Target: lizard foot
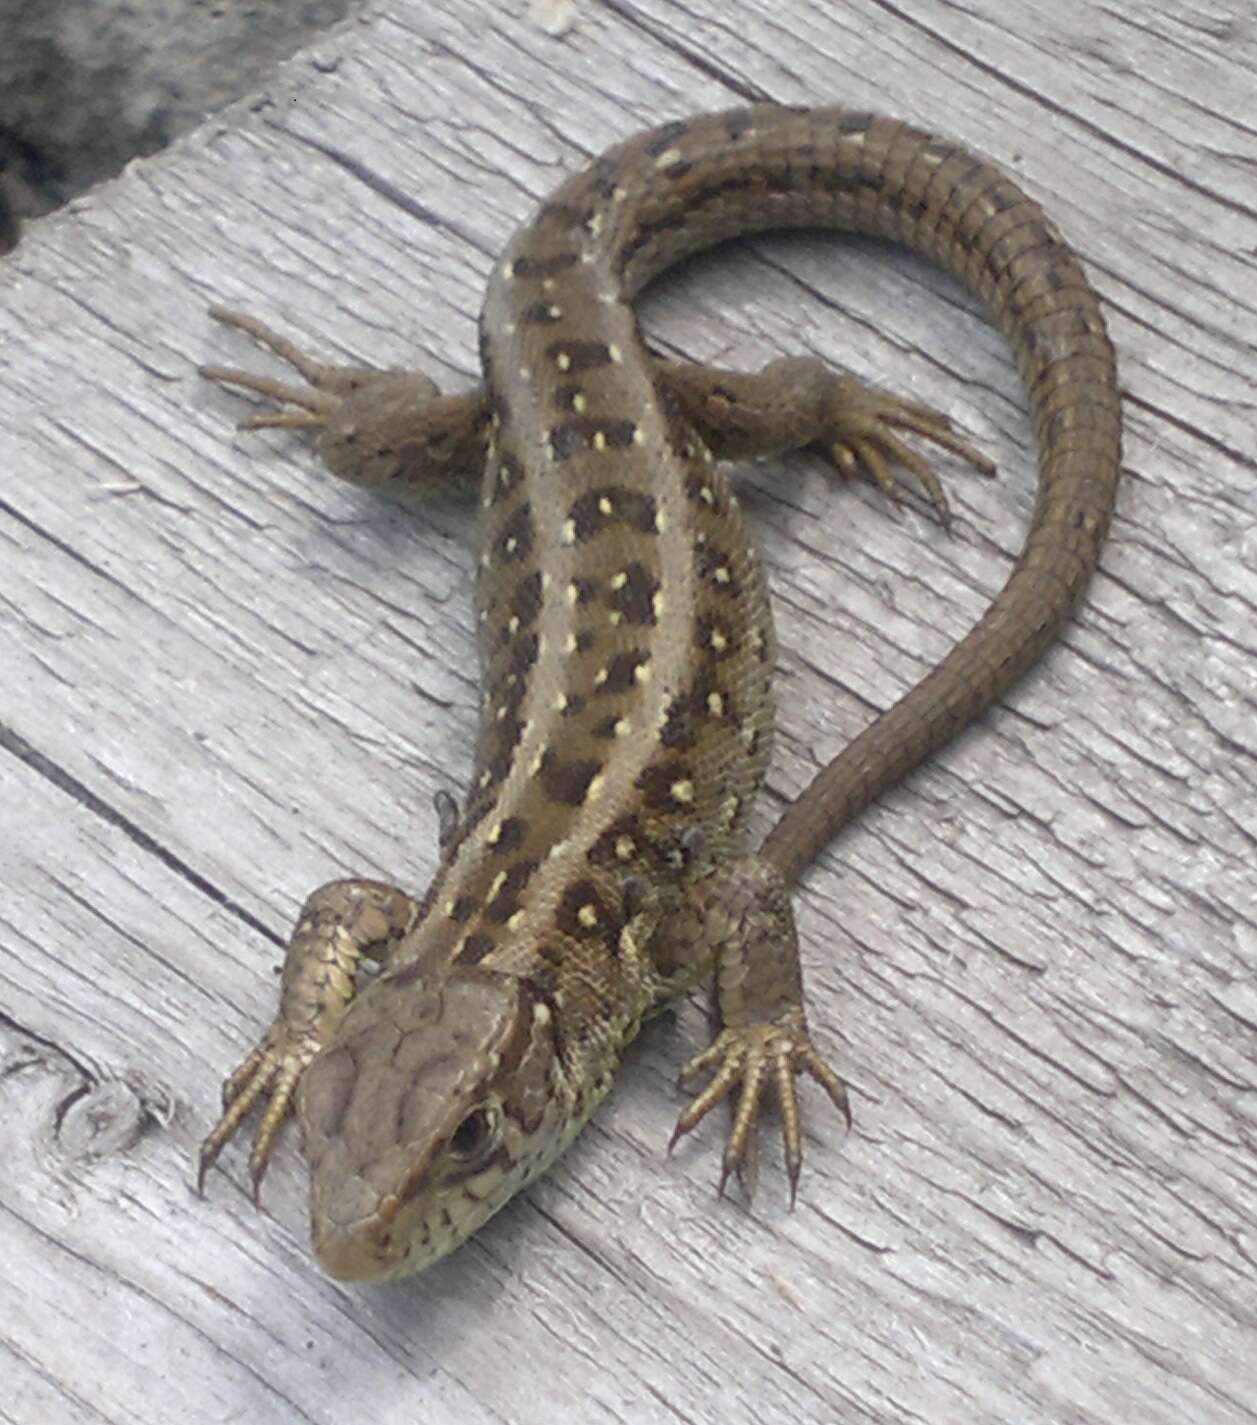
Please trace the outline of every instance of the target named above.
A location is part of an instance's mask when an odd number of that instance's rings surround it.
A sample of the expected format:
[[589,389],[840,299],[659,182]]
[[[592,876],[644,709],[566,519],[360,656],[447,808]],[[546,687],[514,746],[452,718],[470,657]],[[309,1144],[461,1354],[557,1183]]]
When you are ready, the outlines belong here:
[[260,1189],[280,1128],[292,1111],[295,1092],[303,1072],[322,1047],[317,1031],[308,1026],[295,1028],[278,1018],[255,1048],[224,1083],[222,1092],[223,1114],[204,1141],[199,1154],[197,1192],[202,1194],[206,1175],[260,1098],[268,1098],[250,1153],[249,1168],[255,1205],[259,1201]]
[[870,388],[850,378],[834,377],[829,422],[826,433],[812,445],[845,475],[862,469],[895,505],[902,505],[903,471],[916,479],[945,529],[950,527],[951,511],[944,489],[930,463],[902,440],[896,431],[913,433],[964,459],[986,477],[995,474],[995,464],[956,434],[949,418],[931,407]]
[[678,1118],[669,1148],[693,1128],[719,1103],[737,1091],[732,1123],[723,1156],[719,1190],[722,1196],[730,1174],[737,1172],[751,1197],[753,1188],[754,1139],[753,1132],[767,1084],[773,1086],[781,1118],[784,1151],[793,1208],[802,1161],[800,1114],[796,1092],[796,1076],[804,1072],[820,1083],[851,1128],[851,1114],[845,1085],[812,1044],[801,1007],[792,1007],[773,1023],[724,1029],[710,1047],[692,1057],[681,1069],[681,1081],[713,1069],[713,1077]]

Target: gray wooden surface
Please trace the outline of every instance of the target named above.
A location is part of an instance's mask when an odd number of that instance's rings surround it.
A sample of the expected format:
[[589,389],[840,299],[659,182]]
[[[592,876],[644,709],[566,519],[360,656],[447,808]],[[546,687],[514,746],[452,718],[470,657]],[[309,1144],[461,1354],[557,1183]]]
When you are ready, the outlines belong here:
[[[1257,1009],[1254,377],[1257,372],[1257,28],[1248,3],[805,0],[585,0],[562,41],[529,23],[525,0],[388,0],[283,69],[262,96],[37,228],[0,270],[0,1136],[0,1422],[239,1422],[1063,1422],[1222,1425],[1257,1419]],[[459,1253],[409,1285],[357,1291],[321,1279],[307,1256],[302,1164],[289,1141],[254,1213],[236,1148],[199,1202],[189,1189],[193,1151],[215,1114],[218,1081],[270,1018],[281,939],[308,888],[352,870],[423,884],[436,856],[432,790],[466,782],[475,699],[468,514],[453,507],[413,513],[336,486],[295,439],[233,436],[242,404],[197,382],[195,361],[254,361],[246,342],[210,326],[205,304],[222,299],[284,324],[322,353],[421,366],[452,386],[472,377],[479,292],[493,253],[536,200],[589,156],[646,123],[752,97],[884,107],[981,147],[1022,177],[1083,251],[1109,309],[1128,396],[1127,480],[1103,570],[1080,621],[1008,703],[855,826],[809,874],[799,900],[817,1037],[851,1081],[857,1126],[848,1138],[809,1092],[806,1169],[794,1214],[772,1157],[753,1211],[714,1201],[718,1124],[667,1159],[675,1069],[705,1032],[698,1001],[649,1027],[606,1107],[557,1169]],[[988,485],[947,464],[959,525],[951,541],[915,512],[895,522],[867,489],[838,490],[806,460],[756,470],[748,483],[781,631],[781,740],[760,827],[867,718],[908,686],[973,620],[1001,581],[1032,507],[1032,452],[1008,353],[966,296],[918,262],[867,243],[764,239],[698,264],[647,301],[650,333],[664,350],[752,366],[783,352],[814,351],[943,408],[1001,465]]]

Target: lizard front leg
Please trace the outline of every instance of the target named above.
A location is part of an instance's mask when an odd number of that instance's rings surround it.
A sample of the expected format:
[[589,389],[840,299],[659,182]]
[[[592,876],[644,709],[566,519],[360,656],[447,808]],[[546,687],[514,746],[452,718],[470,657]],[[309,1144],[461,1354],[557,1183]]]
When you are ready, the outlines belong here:
[[786,881],[770,862],[756,855],[730,859],[691,886],[676,916],[659,933],[653,956],[664,976],[685,979],[714,964],[717,1008],[722,1026],[709,1048],[692,1057],[681,1070],[682,1080],[711,1070],[709,1082],[679,1116],[671,1144],[693,1129],[718,1103],[736,1093],[732,1124],[723,1157],[720,1191],[735,1170],[753,1190],[754,1135],[756,1121],[766,1089],[776,1097],[781,1117],[785,1157],[793,1205],[802,1159],[800,1120],[795,1081],[804,1072],[821,1084],[850,1127],[851,1118],[845,1085],[812,1044],[805,1015],[797,939]]
[[197,1190],[202,1191],[206,1175],[259,1099],[268,1098],[256,1133],[249,1164],[255,1202],[281,1125],[291,1111],[297,1086],[307,1066],[329,1042],[355,995],[358,970],[364,957],[386,966],[419,916],[418,902],[387,883],[368,880],[340,880],[320,886],[305,902],[288,946],[282,978],[279,1013],[268,1031],[223,1086],[223,1115],[201,1146]]

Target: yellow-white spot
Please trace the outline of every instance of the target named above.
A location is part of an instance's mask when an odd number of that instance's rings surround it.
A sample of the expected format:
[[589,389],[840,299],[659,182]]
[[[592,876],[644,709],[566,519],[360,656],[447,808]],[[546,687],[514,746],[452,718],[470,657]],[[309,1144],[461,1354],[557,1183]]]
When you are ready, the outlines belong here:
[[632,433],[631,440],[634,445],[641,446],[645,444],[646,437],[640,426],[634,426]]
[[714,571],[714,577],[717,582],[723,584],[728,584],[731,580],[731,572],[727,566],[718,566]]
[[555,280],[551,277],[543,278],[542,285],[542,290],[548,292],[554,291],[555,285]]
[[502,870],[494,879],[490,885],[488,892],[487,899],[491,900],[495,898],[502,888],[506,881],[507,873]]
[[601,686],[607,682],[609,674],[607,667],[603,667],[596,672],[594,679],[594,686]]
[[499,821],[493,825],[487,834],[486,839],[488,845],[495,845],[499,842],[502,832],[502,823]]
[[534,757],[529,765],[529,776],[535,776],[540,772],[544,759],[544,752],[538,752]]
[[609,624],[614,627],[618,627],[623,621],[623,615],[620,611],[612,610],[607,615]]
[[532,376],[531,368],[525,365],[521,365],[519,369],[519,375],[522,382],[531,384]]
[[740,799],[737,795],[732,794],[723,801],[721,808],[721,817],[725,822],[730,824],[735,820],[741,804]]
[[555,711],[561,713],[565,712],[569,704],[569,699],[565,693],[560,692],[556,695],[553,706]]
[[578,392],[572,396],[572,409],[579,414],[586,413],[588,406],[588,400],[584,393]]
[[600,513],[607,516],[611,515],[613,511],[613,504],[610,498],[606,496],[599,497],[598,506]]
[[505,720],[509,711],[509,706],[504,704],[499,706],[496,711],[496,720],[500,722]]
[[666,599],[661,589],[653,595],[652,602],[652,606],[655,618],[658,620],[662,618],[666,607]]
[[634,669],[634,677],[636,682],[641,685],[646,685],[651,680],[651,672],[649,666],[645,663],[638,663]]
[[728,647],[728,640],[722,631],[718,629],[713,629],[710,638],[710,646],[717,652],[722,652]]
[[637,943],[628,926],[624,926],[619,937],[619,948],[626,957],[635,957],[638,953]]
[[622,350],[615,342],[608,345],[607,350],[610,361],[614,364],[621,364],[623,360],[623,355]]
[[587,928],[594,928],[598,922],[598,915],[597,908],[591,904],[587,904],[580,907],[577,914],[577,918],[581,925]]
[[526,917],[524,910],[517,910],[507,919],[506,926],[509,931],[518,931],[522,926]]
[[614,723],[613,730],[615,737],[626,737],[632,734],[632,724],[630,720],[626,718],[621,718]]
[[509,633],[513,635],[517,633],[521,625],[520,617],[512,615],[507,624]]
[[597,800],[605,789],[606,779],[600,772],[591,779],[586,792],[586,803]]
[[552,586],[552,577],[546,570],[541,571],[540,585],[543,592],[547,591]]
[[576,652],[578,644],[575,633],[569,633],[566,638],[564,644],[565,652],[569,654]]
[[704,485],[700,488],[699,495],[701,500],[708,505],[713,505],[715,502],[715,496],[711,486]]
[[711,714],[716,717],[722,717],[724,713],[724,700],[722,695],[718,692],[713,692],[708,695],[707,702],[708,709]]
[[609,582],[610,588],[614,590],[622,589],[628,583],[628,577],[627,573],[622,571],[614,575]]
[[655,167],[659,169],[666,168],[681,160],[682,156],[681,151],[674,147],[670,147],[657,157]]
[[743,743],[748,747],[754,742],[756,730],[753,724],[748,722],[741,729],[740,736]]
[[570,606],[574,606],[578,603],[580,596],[580,589],[577,583],[573,582],[568,584],[566,591],[566,598],[567,602]]
[[656,532],[659,534],[665,533],[669,526],[669,519],[667,513],[664,509],[660,508],[656,512],[654,524]]
[[607,439],[604,431],[599,430],[594,433],[592,440],[592,445],[594,449],[600,452],[605,451],[607,447]]
[[593,236],[597,236],[602,229],[604,221],[602,211],[595,211],[591,215],[585,225],[587,231]]
[[480,773],[478,780],[478,784],[481,788],[485,788],[490,784],[492,777],[490,770],[486,769]]
[[563,545],[573,545],[576,541],[576,525],[574,519],[568,519],[563,524],[561,537]]
[[443,911],[446,916],[453,916],[455,908],[455,901],[452,899],[448,899],[444,902]]
[[685,804],[691,803],[694,798],[694,783],[688,779],[682,779],[673,783],[670,789],[670,794],[675,801]]
[[547,1003],[539,1000],[534,1003],[533,1014],[534,1022],[541,1027],[549,1024],[552,1018],[552,1011]]
[[633,858],[636,853],[636,845],[630,836],[620,836],[615,843],[615,853],[618,859],[629,860]]
[[559,320],[563,315],[561,307],[556,304],[551,304],[548,309],[548,315],[550,320]]
[[565,351],[559,351],[556,357],[556,363],[560,371],[567,372],[571,366],[571,358],[569,353]]

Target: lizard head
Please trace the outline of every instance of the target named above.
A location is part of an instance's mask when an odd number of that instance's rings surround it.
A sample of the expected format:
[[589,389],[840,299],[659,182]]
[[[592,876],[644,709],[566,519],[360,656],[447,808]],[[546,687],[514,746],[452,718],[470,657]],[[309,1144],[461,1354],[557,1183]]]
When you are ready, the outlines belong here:
[[343,1280],[382,1281],[418,1272],[462,1242],[550,1163],[579,1125],[570,1123],[553,1011],[528,980],[479,969],[459,970],[436,988],[425,988],[412,965],[382,976],[357,997],[328,1047],[312,1061],[301,1080],[297,1106],[311,1171],[311,1228],[314,1253],[328,1274]]

